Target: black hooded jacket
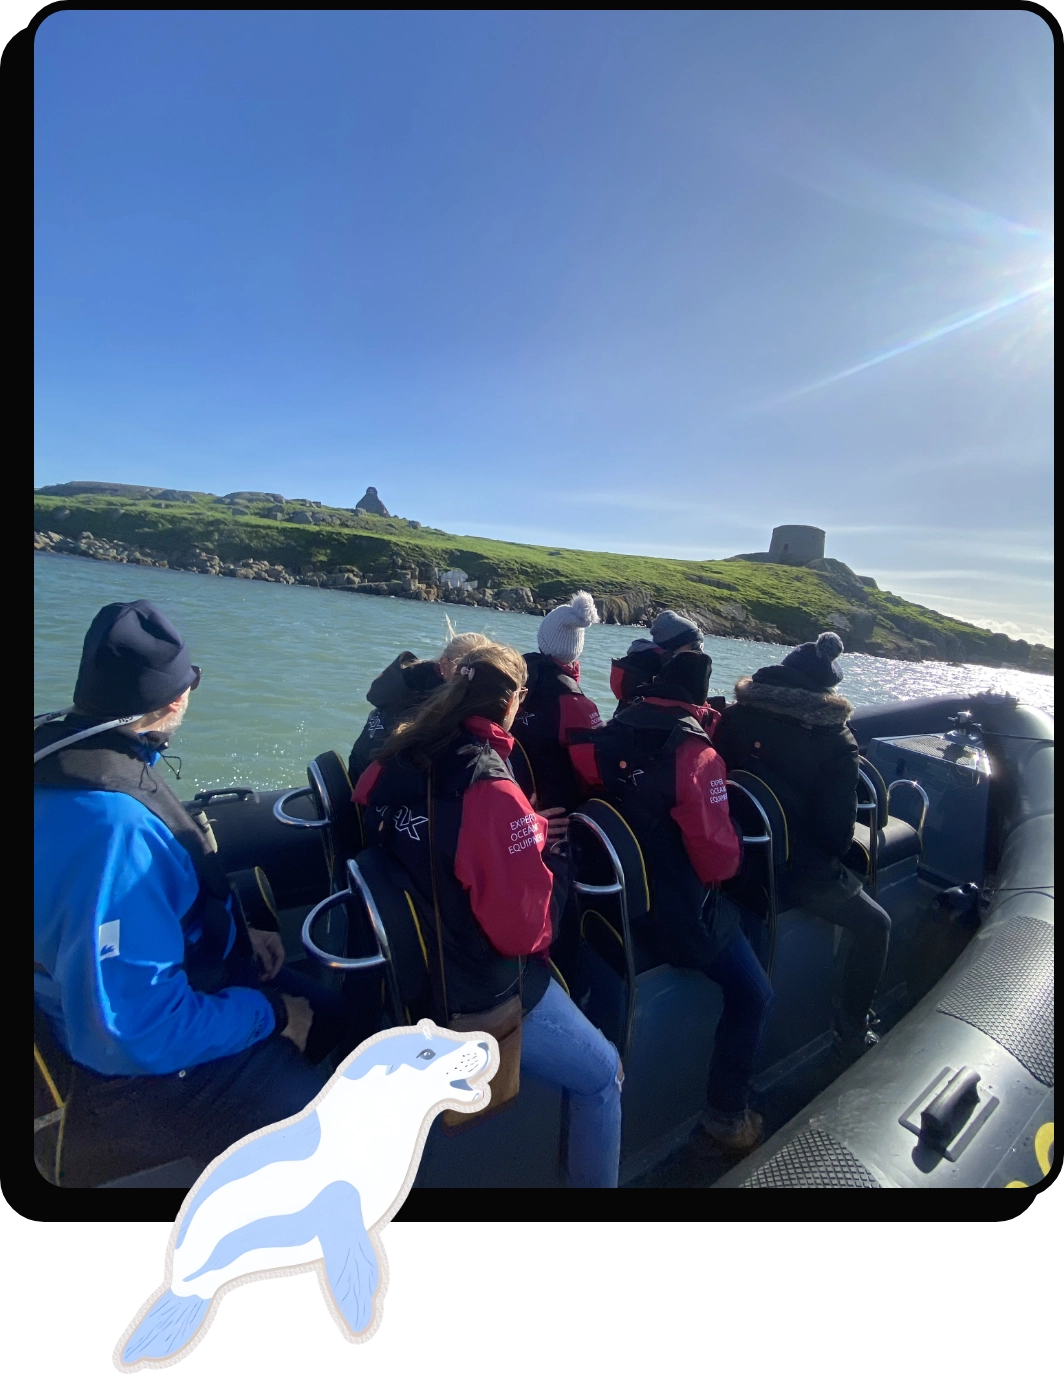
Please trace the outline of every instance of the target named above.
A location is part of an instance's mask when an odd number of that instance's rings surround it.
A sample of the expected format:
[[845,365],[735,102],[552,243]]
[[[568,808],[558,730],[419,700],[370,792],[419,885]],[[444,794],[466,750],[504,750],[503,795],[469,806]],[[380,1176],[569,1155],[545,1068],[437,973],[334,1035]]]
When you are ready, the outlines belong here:
[[736,703],[725,709],[714,735],[714,745],[731,772],[742,769],[758,775],[774,789],[786,814],[791,844],[791,875],[800,884],[825,881],[836,883],[845,876],[841,861],[851,846],[855,825],[859,761],[857,741],[846,724],[855,708],[833,690],[810,690],[797,684],[802,676],[780,665],[765,669],[736,683]]
[[367,699],[373,708],[351,752],[348,768],[350,780],[353,787],[374,756],[403,717],[417,709],[443,681],[439,665],[433,660],[419,661],[413,653],[405,650],[374,680],[367,693]]

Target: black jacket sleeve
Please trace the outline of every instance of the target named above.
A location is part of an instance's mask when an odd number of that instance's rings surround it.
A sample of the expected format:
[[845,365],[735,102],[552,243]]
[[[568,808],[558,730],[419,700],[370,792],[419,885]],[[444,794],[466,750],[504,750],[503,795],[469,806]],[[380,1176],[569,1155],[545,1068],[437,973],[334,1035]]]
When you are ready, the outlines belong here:
[[828,854],[842,859],[848,851],[853,839],[856,811],[859,762],[858,745],[850,732],[846,731],[838,738],[836,746],[823,761],[818,778],[818,803],[813,809],[812,817],[820,847]]

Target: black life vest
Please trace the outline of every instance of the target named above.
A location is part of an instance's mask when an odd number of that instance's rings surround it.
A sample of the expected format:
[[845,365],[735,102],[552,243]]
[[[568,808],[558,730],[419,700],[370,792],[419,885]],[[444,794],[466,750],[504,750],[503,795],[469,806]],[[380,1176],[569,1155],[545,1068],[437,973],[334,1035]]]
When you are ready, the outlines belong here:
[[[213,993],[228,985],[258,986],[258,969],[243,919],[238,910],[230,911],[231,887],[204,813],[190,814],[160,774],[144,760],[143,747],[165,748],[166,739],[152,733],[138,734],[127,727],[117,727],[48,755],[34,765],[34,787],[122,793],[135,799],[160,820],[188,854],[200,883],[196,900],[180,920],[185,938],[183,966],[189,983],[196,992]],[[70,714],[65,720],[46,723],[34,730],[34,752],[87,727],[86,719]],[[236,934],[227,957],[225,953],[235,925]]]
[[515,752],[531,779],[531,791],[515,762],[515,774],[529,797],[534,792],[538,809],[563,806],[568,812],[578,806],[583,798],[567,748],[561,739],[561,698],[570,695],[584,695],[576,680],[571,677],[550,657],[538,652],[524,654],[528,670],[527,695],[510,731],[520,749]]
[[[509,766],[489,744],[463,729],[433,765],[431,808],[429,802],[429,776],[399,757],[386,763],[371,793],[366,814],[368,838],[392,856],[410,877],[438,1018],[443,1025],[445,1013],[485,1011],[514,995],[522,984],[522,960],[499,955],[475,918],[468,896],[454,872],[465,790],[476,782],[488,779],[514,779]],[[443,1005],[433,887],[432,854],[433,850],[446,984],[446,1010]],[[430,847],[429,826],[430,810],[434,828]]]
[[693,715],[676,713],[639,700],[616,714],[602,729],[574,732],[574,744],[593,747],[603,796],[617,808],[633,830],[643,852],[651,893],[651,929],[660,936],[674,922],[697,918],[707,890],[697,875],[686,852],[681,831],[669,812],[677,805],[676,753],[689,737],[708,742],[708,737]]

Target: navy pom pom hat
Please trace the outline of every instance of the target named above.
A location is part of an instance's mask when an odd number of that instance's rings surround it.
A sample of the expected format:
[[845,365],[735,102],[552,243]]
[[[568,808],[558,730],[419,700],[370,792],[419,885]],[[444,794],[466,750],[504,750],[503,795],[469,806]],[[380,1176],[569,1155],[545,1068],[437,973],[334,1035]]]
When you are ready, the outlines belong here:
[[844,645],[840,637],[834,632],[823,632],[816,641],[803,643],[786,655],[782,662],[782,666],[800,673],[820,690],[832,690],[842,680],[843,674],[835,661],[844,651]]

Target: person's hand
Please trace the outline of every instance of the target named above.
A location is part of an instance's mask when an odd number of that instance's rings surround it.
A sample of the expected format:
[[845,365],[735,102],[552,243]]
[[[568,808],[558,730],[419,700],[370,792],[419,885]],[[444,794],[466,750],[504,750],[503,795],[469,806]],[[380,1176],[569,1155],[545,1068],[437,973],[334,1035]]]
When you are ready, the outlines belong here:
[[306,998],[282,994],[282,998],[286,1009],[288,1019],[285,1028],[281,1033],[281,1038],[289,1038],[301,1053],[305,1051],[310,1028],[313,1020],[313,1012],[309,1002]]
[[546,840],[547,846],[562,842],[567,838],[568,823],[566,811],[564,807],[543,808],[538,814],[547,821],[547,833]]
[[282,939],[279,933],[249,928],[248,932],[254,953],[262,967],[263,971],[260,976],[260,982],[272,981],[285,962],[285,953]]

